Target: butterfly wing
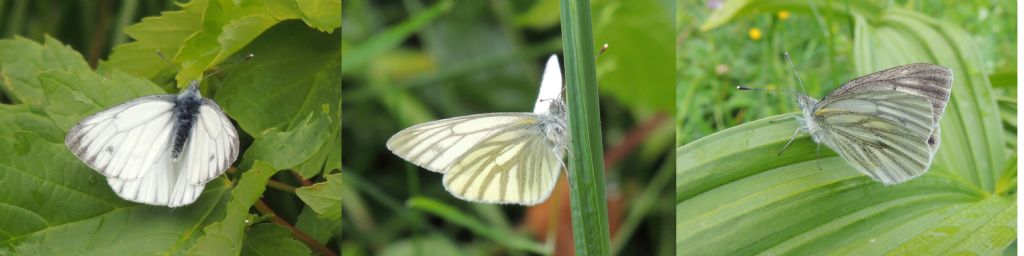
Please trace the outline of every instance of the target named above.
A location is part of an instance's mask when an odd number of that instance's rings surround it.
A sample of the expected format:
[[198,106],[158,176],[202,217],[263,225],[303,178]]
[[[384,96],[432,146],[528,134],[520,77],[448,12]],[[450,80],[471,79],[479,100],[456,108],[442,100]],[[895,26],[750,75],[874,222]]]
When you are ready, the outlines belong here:
[[173,124],[174,95],[153,95],[139,98],[97,113],[82,120],[67,133],[65,143],[71,152],[90,167],[108,177],[126,180],[138,179],[148,174],[154,165],[161,161],[161,157],[169,154],[169,145]]
[[510,125],[523,122],[524,120],[535,119],[535,115],[527,113],[488,113],[450,118],[416,125],[405,129],[392,136],[386,143],[388,149],[398,156],[412,163],[434,172],[444,173],[451,168],[455,161],[484,139]]
[[527,118],[506,126],[490,135],[468,150],[463,157],[459,158],[444,176],[443,183],[446,189],[458,198],[469,201],[488,203],[506,203],[532,205],[545,201],[551,193],[561,170],[564,148],[549,143],[539,118]]
[[236,160],[239,149],[237,132],[231,122],[216,103],[204,98],[187,144],[182,154],[183,158],[178,160],[182,165],[181,173],[187,173],[189,185],[202,185],[223,174],[232,163]]
[[835,151],[857,170],[886,185],[900,183],[923,174],[928,168],[932,160],[933,153],[928,142],[934,128],[932,121],[932,104],[923,97],[907,93],[888,91],[866,91],[845,94],[835,98],[827,98],[818,104],[813,113],[815,121],[820,129],[811,133],[817,138]]
[[831,92],[826,98],[840,97],[844,95],[868,91],[897,91],[922,97],[928,100],[931,105],[933,132],[930,136],[930,143],[931,153],[934,154],[938,147],[940,138],[938,124],[949,98],[952,84],[952,73],[950,69],[942,66],[926,63],[914,63],[887,69],[857,78],[846,83]]

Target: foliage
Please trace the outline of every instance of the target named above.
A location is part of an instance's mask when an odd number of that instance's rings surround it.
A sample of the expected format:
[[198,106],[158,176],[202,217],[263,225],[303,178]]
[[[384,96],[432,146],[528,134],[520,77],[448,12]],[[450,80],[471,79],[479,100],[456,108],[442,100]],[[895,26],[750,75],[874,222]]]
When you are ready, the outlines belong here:
[[[339,229],[309,212],[310,207],[288,192],[265,191],[268,182],[300,184],[300,180],[286,173],[295,172],[305,179],[322,180],[327,171],[341,169],[336,156],[340,155],[339,130],[340,67],[339,16],[323,8],[340,9],[340,1],[267,1],[267,7],[254,2],[195,0],[126,28],[113,37],[128,35],[137,41],[116,45],[105,62],[95,61],[103,56],[90,54],[88,63],[77,51],[57,40],[66,35],[57,31],[46,31],[56,37],[32,36],[43,44],[21,37],[0,40],[0,75],[3,80],[0,117],[5,122],[0,137],[10,147],[0,147],[0,182],[5,188],[0,200],[0,254],[53,255],[71,253],[86,255],[191,254],[234,254],[258,252],[264,254],[325,253],[329,246],[337,243]],[[62,144],[65,131],[86,116],[139,96],[179,92],[170,75],[178,74],[177,86],[202,77],[203,71],[242,59],[236,56],[252,53],[257,58],[202,81],[202,95],[215,100],[238,125],[244,154],[228,174],[210,182],[196,203],[173,209],[136,204],[121,199],[111,191],[103,176],[79,161]],[[140,13],[155,13],[151,2],[143,8],[126,2],[116,20],[137,20],[137,7],[149,10]],[[154,54],[157,49],[170,58],[171,65]],[[30,19],[17,22],[30,27],[41,20]],[[23,31],[21,26],[6,27],[11,34]],[[99,6],[101,12],[110,13],[113,6]],[[278,224],[262,224],[273,217]],[[105,34],[95,34],[93,38],[108,38]],[[95,73],[89,63],[98,63]],[[251,208],[257,203],[259,215]]]
[[[443,189],[440,175],[419,169],[388,152],[384,142],[396,132],[411,125],[444,118],[487,112],[527,112],[535,102],[543,61],[551,54],[561,54],[563,32],[559,32],[558,0],[520,1],[417,1],[383,2],[355,0],[344,3],[343,75],[345,163],[343,241],[347,253],[405,255],[432,250],[445,251],[454,247],[468,255],[538,253],[561,255],[572,251],[567,190],[560,185],[546,203],[536,207],[502,206],[468,203],[455,199]],[[631,251],[638,254],[667,254],[672,252],[671,229],[666,228],[672,212],[670,199],[662,196],[671,189],[668,184],[648,187],[655,174],[671,173],[672,159],[668,154],[673,136],[664,116],[671,115],[671,84],[671,9],[666,1],[636,1],[595,1],[593,8],[594,50],[607,41],[611,48],[595,61],[601,116],[601,126],[607,179],[612,186],[608,189],[610,227],[624,236],[612,235],[613,250]],[[453,216],[468,216],[466,222],[455,221]],[[648,207],[636,208],[641,201]]]
[[[978,42],[954,20],[938,20],[908,9],[938,12],[943,9],[858,2],[840,5],[829,1],[778,1],[772,2],[730,1],[714,10],[701,24],[683,25],[683,34],[695,37],[680,49],[681,61],[697,67],[680,67],[681,83],[710,84],[711,88],[679,88],[684,108],[693,109],[678,120],[681,132],[679,142],[686,144],[677,150],[677,253],[684,255],[705,252],[792,254],[820,253],[868,255],[887,254],[997,254],[1007,248],[1016,236],[1016,191],[1015,136],[1004,123],[1015,124],[1015,120],[990,114],[1015,108],[1015,101],[997,105],[997,94],[1016,98],[1016,89],[994,88],[988,72],[1013,69],[990,64],[1013,65],[997,53],[979,50]],[[953,95],[942,121],[942,145],[928,174],[903,184],[886,187],[858,173],[826,147],[819,149],[806,135],[801,135],[785,153],[776,155],[797,125],[793,122],[772,122],[772,115],[791,111],[796,107],[789,95],[740,95],[732,89],[739,83],[778,89],[775,79],[784,78],[787,85],[796,83],[778,55],[783,50],[791,51],[811,96],[817,96],[851,78],[903,63],[929,62],[947,66],[954,71]],[[736,38],[736,32],[751,26],[768,27],[769,35],[762,41],[753,38],[715,45],[721,38]],[[1002,15],[965,26],[989,33],[987,24],[1001,24]],[[994,38],[1001,45],[1016,45],[1012,38],[995,35],[980,41],[987,43]],[[986,6],[982,9],[999,12],[1007,6]],[[709,58],[691,58],[705,51],[714,52]],[[694,141],[701,133],[714,133]],[[937,15],[937,17],[964,17],[960,15]],[[691,30],[700,25],[702,32]]]

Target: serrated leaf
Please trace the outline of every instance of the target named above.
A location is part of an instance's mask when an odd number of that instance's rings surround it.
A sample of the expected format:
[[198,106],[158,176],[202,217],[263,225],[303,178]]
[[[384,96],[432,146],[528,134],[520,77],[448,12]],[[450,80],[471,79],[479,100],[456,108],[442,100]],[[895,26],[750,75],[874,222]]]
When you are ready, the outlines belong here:
[[251,43],[244,51],[253,53],[256,57],[248,63],[237,66],[225,80],[215,99],[239,125],[245,132],[257,136],[272,128],[286,130],[299,125],[312,112],[323,112],[323,105],[328,103],[330,111],[336,111],[341,93],[340,85],[341,79],[338,67],[340,60],[339,36],[318,32],[307,28],[299,22],[285,22],[267,31],[259,38]]
[[258,136],[257,140],[246,151],[239,166],[244,168],[254,161],[265,161],[278,168],[285,169],[290,169],[312,158],[331,136],[328,132],[330,121],[323,112],[318,113],[310,113],[303,124],[289,131],[278,131],[276,128]]
[[333,220],[339,220],[341,217],[341,190],[342,182],[341,173],[330,174],[325,175],[326,181],[309,186],[296,189],[296,195],[322,218]]
[[306,246],[292,237],[292,233],[286,228],[276,224],[268,223],[257,225],[251,228],[246,234],[246,238],[240,255],[311,255],[312,253]]
[[226,206],[225,215],[223,219],[205,227],[203,231],[204,235],[197,241],[195,247],[189,250],[188,255],[238,255],[243,247],[243,237],[245,229],[248,225],[249,208],[261,197],[270,178],[277,170],[267,162],[256,161],[251,169],[243,174],[237,186],[231,190],[230,199]]
[[40,83],[36,77],[37,74],[46,71],[90,71],[89,67],[80,54],[51,37],[46,36],[44,46],[32,41],[21,37],[15,37],[14,39],[0,40],[0,74],[3,88],[10,99],[17,103],[24,103],[34,107],[41,107],[45,101]]
[[341,14],[342,8],[340,0],[294,0],[303,15],[303,21],[310,26],[324,32],[329,32],[341,26]]
[[[113,50],[108,60],[100,65],[99,70],[118,69],[136,76],[152,79],[164,72],[176,69],[176,67],[159,58],[155,53],[159,51],[167,57],[172,58],[177,54],[180,47],[189,36],[199,30],[201,22],[201,13],[186,10],[163,12],[161,16],[144,18],[141,22],[125,28],[125,33],[136,41],[116,46]],[[196,5],[204,0],[193,1],[190,5]]]

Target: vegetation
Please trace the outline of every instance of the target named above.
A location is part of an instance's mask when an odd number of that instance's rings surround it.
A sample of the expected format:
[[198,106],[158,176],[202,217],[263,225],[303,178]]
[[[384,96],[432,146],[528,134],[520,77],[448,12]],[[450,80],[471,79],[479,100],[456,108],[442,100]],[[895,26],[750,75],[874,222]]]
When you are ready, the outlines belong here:
[[[309,254],[336,255],[340,250],[340,173],[340,103],[340,1],[323,1],[312,5],[307,1],[279,1],[277,6],[229,1],[197,0],[178,5],[171,1],[106,1],[92,2],[0,1],[4,38],[0,40],[0,77],[3,81],[0,96],[0,142],[6,147],[0,147],[0,217],[0,254],[23,255],[182,255],[231,255],[246,254],[297,255]],[[86,116],[143,95],[176,93],[191,79],[202,79],[201,92],[206,97],[215,100],[235,123],[241,138],[240,158],[226,174],[208,183],[201,197],[191,205],[172,209],[128,202],[113,193],[102,175],[79,161],[64,145],[65,131]],[[255,59],[229,68],[220,64],[234,63],[251,52]]]
[[[725,253],[742,255],[759,253],[780,254],[948,254],[967,253],[985,255],[1014,252],[1016,232],[1016,5],[1011,1],[950,3],[943,1],[684,1],[679,5],[677,59],[678,84],[677,149],[677,254]],[[781,57],[783,51],[791,52],[809,95],[819,98],[852,78],[889,67],[912,62],[930,62],[950,67],[954,73],[953,95],[942,120],[942,145],[928,173],[907,183],[886,187],[858,173],[826,147],[820,149],[803,133],[784,154],[776,155],[796,127],[796,122],[770,122],[771,116],[797,111],[793,96],[736,91],[736,85],[799,90],[791,72]]]
[[[528,112],[534,105],[544,61],[551,54],[562,54],[566,30],[560,30],[559,1],[423,1],[380,2],[353,0],[344,3],[343,72],[344,208],[342,247],[351,255],[520,255],[529,254],[566,255],[574,251],[568,192],[564,179],[546,203],[532,207],[470,203],[456,199],[442,188],[441,176],[409,164],[388,151],[384,142],[396,132],[411,125],[450,117],[489,112]],[[611,48],[595,61],[603,143],[595,146],[603,148],[611,251],[642,255],[665,255],[673,253],[671,222],[674,211],[667,195],[675,164],[669,155],[674,135],[669,123],[673,107],[669,92],[672,88],[672,43],[671,3],[649,0],[624,3],[594,2],[592,7],[593,50],[608,42]],[[565,53],[563,69],[571,69],[569,62],[586,66],[590,58],[578,57],[570,61]],[[593,213],[601,209],[581,209]]]

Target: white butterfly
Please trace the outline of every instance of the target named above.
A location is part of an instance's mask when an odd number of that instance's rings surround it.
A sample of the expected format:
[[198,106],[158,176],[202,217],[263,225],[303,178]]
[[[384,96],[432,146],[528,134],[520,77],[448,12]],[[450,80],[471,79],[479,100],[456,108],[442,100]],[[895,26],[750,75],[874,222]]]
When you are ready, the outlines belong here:
[[203,190],[206,183],[222,174],[236,159],[239,149],[237,131],[218,105],[211,100],[202,98],[198,90],[199,81],[192,81],[187,89],[179,94],[154,95],[138,98],[87,117],[74,126],[66,135],[65,144],[80,160],[107,177],[108,184],[121,197],[130,201],[152,205],[175,207],[187,205],[195,201]]
[[[939,146],[939,123],[949,98],[952,82],[952,74],[949,68],[927,63],[916,63],[891,68],[857,78],[830,92],[821,102],[804,94],[796,94],[802,113],[802,117],[796,117],[801,124],[784,148],[788,147],[800,131],[808,132],[816,143],[824,144],[835,151],[853,167],[875,180],[887,185],[901,183],[919,176],[927,171]],[[786,59],[790,60],[787,52]]]
[[532,205],[545,201],[549,196],[563,167],[563,157],[569,140],[566,122],[566,106],[561,97],[562,89],[562,79],[557,56],[552,55],[546,64],[539,95],[533,113],[489,113],[457,117],[420,124],[398,132],[387,141],[387,147],[396,155],[428,170],[444,174],[443,181],[444,187],[453,195],[461,199],[475,202]]

